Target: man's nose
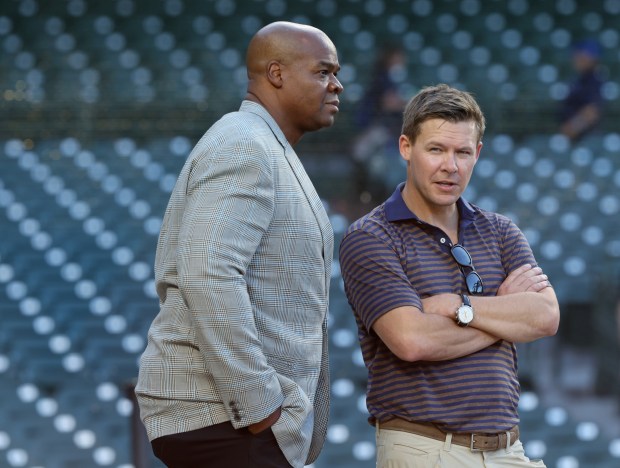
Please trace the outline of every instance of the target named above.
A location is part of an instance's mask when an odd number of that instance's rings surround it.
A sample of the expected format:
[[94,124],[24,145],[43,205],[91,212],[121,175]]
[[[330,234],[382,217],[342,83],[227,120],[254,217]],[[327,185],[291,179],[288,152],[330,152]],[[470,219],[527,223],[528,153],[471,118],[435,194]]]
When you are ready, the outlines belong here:
[[338,79],[338,78],[334,76],[333,79],[330,84],[331,84],[331,88],[334,93],[339,94],[343,91],[344,87]]
[[443,167],[447,172],[453,173],[458,171],[457,156],[455,152],[450,151],[446,153],[446,157],[444,158]]

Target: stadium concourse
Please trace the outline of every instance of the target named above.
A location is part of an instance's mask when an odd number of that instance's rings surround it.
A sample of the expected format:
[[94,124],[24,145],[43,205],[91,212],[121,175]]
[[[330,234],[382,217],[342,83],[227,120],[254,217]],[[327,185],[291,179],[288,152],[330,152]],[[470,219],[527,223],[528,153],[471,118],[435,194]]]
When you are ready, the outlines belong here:
[[[421,0],[204,0],[119,0],[106,2],[11,0],[0,6],[0,315],[0,467],[63,468],[82,467],[161,467],[147,448],[132,397],[132,386],[149,325],[158,309],[151,268],[163,212],[183,161],[204,130],[223,113],[235,109],[245,92],[244,50],[250,37],[260,26],[277,18],[310,23],[326,31],[337,45],[342,65],[342,110],[334,129],[305,137],[297,150],[326,205],[338,242],[350,221],[380,201],[361,192],[353,177],[363,164],[368,182],[388,192],[403,175],[403,165],[380,147],[361,163],[350,155],[355,132],[355,109],[365,89],[376,50],[385,40],[400,45],[410,58],[401,80],[401,92],[406,96],[425,85],[443,81],[475,93],[489,119],[484,148],[466,197],[482,207],[502,212],[519,223],[558,293],[563,313],[559,335],[532,345],[519,345],[522,392],[520,407],[525,452],[555,468],[620,467],[620,354],[618,316],[620,273],[620,108],[619,1],[579,2],[572,0],[543,1]],[[360,354],[355,324],[343,291],[336,250],[330,300],[330,342],[333,404],[328,440],[314,468],[374,466],[375,444],[364,401],[366,373]],[[556,132],[555,110],[568,88],[570,43],[585,36],[599,40],[607,79],[602,91],[607,113],[598,130],[575,142]]]

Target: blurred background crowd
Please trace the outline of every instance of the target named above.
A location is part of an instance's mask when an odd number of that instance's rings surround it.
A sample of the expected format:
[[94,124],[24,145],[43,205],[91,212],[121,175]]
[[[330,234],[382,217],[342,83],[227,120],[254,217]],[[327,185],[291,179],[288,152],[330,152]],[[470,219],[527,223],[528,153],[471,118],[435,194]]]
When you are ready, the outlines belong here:
[[[563,312],[558,336],[518,348],[523,395],[520,406],[526,453],[554,468],[620,467],[620,30],[620,0],[241,0],[3,0],[0,6],[0,427],[0,467],[160,467],[150,454],[133,404],[132,385],[148,327],[158,310],[152,271],[157,236],[166,203],[184,159],[205,130],[224,113],[237,109],[246,90],[245,49],[251,36],[264,24],[281,19],[311,24],[327,32],[339,50],[342,83],[341,110],[334,128],[305,136],[296,149],[328,210],[338,242],[349,223],[383,201],[405,175],[397,144],[403,105],[420,87],[443,82],[474,93],[489,122],[483,149],[466,196],[473,204],[509,215],[524,230],[539,261],[555,287]],[[352,314],[343,293],[336,249],[331,289],[330,334],[332,373],[332,416],[326,446],[314,467],[371,467],[374,463],[374,433],[366,421],[364,369]]]

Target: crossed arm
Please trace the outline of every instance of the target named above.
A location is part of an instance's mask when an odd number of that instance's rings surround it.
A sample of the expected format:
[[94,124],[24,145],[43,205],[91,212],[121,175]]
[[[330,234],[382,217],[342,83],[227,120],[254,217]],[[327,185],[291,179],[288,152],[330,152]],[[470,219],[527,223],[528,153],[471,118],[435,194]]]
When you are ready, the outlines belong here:
[[455,312],[463,301],[458,294],[442,294],[422,299],[424,312],[413,306],[398,307],[380,317],[373,325],[374,330],[395,355],[404,360],[411,361],[425,360],[436,361],[452,359],[470,354],[486,347],[501,339],[514,342],[527,342],[555,334],[559,324],[559,306],[554,291],[540,268],[524,265],[509,274],[500,287],[496,296],[490,297],[469,296],[476,314],[473,322],[466,328],[460,327],[454,322]]

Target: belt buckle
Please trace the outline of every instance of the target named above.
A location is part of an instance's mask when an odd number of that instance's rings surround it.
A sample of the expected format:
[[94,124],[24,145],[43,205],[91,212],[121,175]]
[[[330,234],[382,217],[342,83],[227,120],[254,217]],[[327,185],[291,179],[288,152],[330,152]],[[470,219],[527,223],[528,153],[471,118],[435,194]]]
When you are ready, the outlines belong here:
[[473,433],[470,436],[470,451],[473,452],[481,452],[482,450],[483,449],[478,449],[474,447],[475,440],[474,439],[476,435],[477,434]]

